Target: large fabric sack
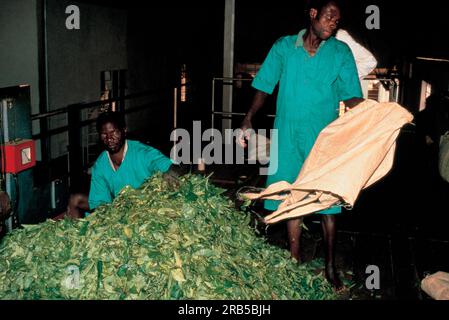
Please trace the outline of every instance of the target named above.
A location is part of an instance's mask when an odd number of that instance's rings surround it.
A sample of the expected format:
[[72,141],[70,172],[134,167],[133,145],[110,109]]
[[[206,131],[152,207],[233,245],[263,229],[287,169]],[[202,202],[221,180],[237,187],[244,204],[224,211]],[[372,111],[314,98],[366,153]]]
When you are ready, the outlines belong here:
[[413,120],[412,114],[396,103],[381,103],[371,100],[366,100],[349,111],[323,129],[319,135],[296,180],[293,184],[283,181],[270,185],[263,191],[259,193],[246,193],[242,195],[249,199],[265,199],[282,200],[278,210],[264,218],[266,223],[274,223],[283,220],[298,217],[328,208],[336,204],[344,205],[349,207],[353,206],[361,190],[371,185],[388,173],[392,166],[395,152],[396,140],[402,127]]
[[251,135],[248,144],[248,160],[254,162],[258,161],[264,164],[268,163],[270,154],[269,155],[271,141],[267,136],[255,133]]
[[424,278],[421,282],[421,289],[425,292],[431,297],[436,300],[449,300],[449,273],[439,271],[439,272],[435,273]]

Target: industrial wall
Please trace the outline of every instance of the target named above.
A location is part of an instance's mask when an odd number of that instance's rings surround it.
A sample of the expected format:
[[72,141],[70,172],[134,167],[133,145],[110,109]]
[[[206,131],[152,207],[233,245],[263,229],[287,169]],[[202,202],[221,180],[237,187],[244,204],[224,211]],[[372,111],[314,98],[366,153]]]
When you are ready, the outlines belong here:
[[38,113],[39,109],[39,83],[38,60],[38,35],[37,28],[38,24],[37,13],[37,0],[1,0],[2,7],[0,13],[0,88],[15,86],[23,84],[29,84],[31,88],[31,113]]
[[[186,2],[175,5],[168,3],[143,3],[130,9],[128,24],[128,47],[129,87],[132,92],[156,88],[172,90],[181,85],[181,70],[185,64],[188,80],[188,93],[187,102],[178,104],[178,127],[191,127],[192,120],[199,120],[210,119],[212,78],[222,76],[223,46],[224,0],[205,3]],[[128,121],[133,123],[137,127],[145,128],[139,134],[146,137],[149,142],[167,153],[166,146],[173,128],[173,104],[171,99],[168,104],[157,106],[144,112],[130,114]]]
[[[49,0],[2,0],[0,14],[0,88],[30,84],[31,115],[64,107],[71,104],[99,100],[101,93],[101,71],[127,69],[127,14],[125,10],[106,5],[100,6],[73,1]],[[67,185],[66,177],[56,181],[53,171],[62,163],[62,167],[68,164],[64,156],[67,152],[67,134],[63,133],[52,137],[45,155],[40,154],[40,144],[37,140],[37,160],[40,161],[45,156],[50,159],[58,159],[58,163],[39,163],[39,167],[24,172],[29,180],[25,182],[19,177],[20,187],[19,216],[21,223],[30,223],[44,220],[51,210],[50,205],[51,201],[62,201],[62,196],[50,197],[51,192],[66,193],[52,188],[53,184],[58,185],[60,190],[65,190]],[[66,11],[68,5],[77,5],[80,10],[80,30],[70,30],[66,29],[66,20],[69,15]],[[67,125],[66,115],[48,119],[48,129]],[[33,121],[33,134],[40,134],[39,121]],[[61,202],[55,205],[63,209],[64,203]],[[35,189],[26,191],[26,187]],[[64,172],[64,167],[58,172]]]
[[[101,92],[100,84],[102,71],[127,69],[127,14],[125,10],[111,7],[80,3],[75,1],[47,0],[46,17],[48,89],[48,109],[53,110],[72,104],[83,102],[90,102],[100,100]],[[55,158],[67,153],[67,134],[63,133],[54,137],[51,144],[51,157]],[[70,14],[66,13],[66,8],[70,5],[78,5],[80,12],[80,29],[66,29],[66,20]],[[66,115],[53,118],[50,128],[66,125]]]

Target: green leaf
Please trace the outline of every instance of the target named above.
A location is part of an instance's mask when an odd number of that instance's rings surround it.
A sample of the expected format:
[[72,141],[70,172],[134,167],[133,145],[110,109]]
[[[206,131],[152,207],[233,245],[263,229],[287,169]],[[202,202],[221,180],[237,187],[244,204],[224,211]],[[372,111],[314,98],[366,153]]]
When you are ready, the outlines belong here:
[[117,271],[117,276],[121,277],[125,276],[128,268],[127,265],[121,265]]
[[[87,218],[80,220],[48,221],[11,232],[0,242],[0,299],[227,299],[335,299],[335,295],[322,274],[316,275],[316,269],[322,270],[324,261],[320,260],[298,266],[289,256],[287,251],[270,245],[251,228],[249,214],[235,209],[233,203],[223,195],[224,189],[217,188],[202,176],[189,175],[181,177],[179,189],[168,187],[159,174],[146,181],[138,190],[126,186],[112,203],[100,206]],[[78,288],[66,288],[63,283],[76,283],[75,279],[67,279],[68,276],[79,276]],[[72,275],[67,272],[68,268],[72,268]]]
[[85,221],[80,229],[79,234],[80,236],[84,236],[86,233],[88,229],[89,223],[89,221]]
[[100,259],[98,262],[97,260],[97,290],[102,287],[102,283],[103,267],[103,263]]
[[179,268],[171,271],[171,274],[174,280],[176,280],[178,282],[182,282],[186,281],[186,280],[182,271],[183,270]]

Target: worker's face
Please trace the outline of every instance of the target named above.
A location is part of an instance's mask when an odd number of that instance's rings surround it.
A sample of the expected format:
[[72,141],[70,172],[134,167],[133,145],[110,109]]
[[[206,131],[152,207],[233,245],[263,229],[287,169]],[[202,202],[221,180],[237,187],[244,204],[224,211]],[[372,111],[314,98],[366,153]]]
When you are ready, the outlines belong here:
[[116,127],[114,123],[106,122],[102,127],[100,133],[100,138],[106,149],[112,154],[118,152],[124,144],[125,138],[126,129],[122,130]]
[[339,8],[335,5],[331,3],[321,9],[321,14],[315,9],[310,10],[311,23],[313,31],[321,40],[326,40],[334,34],[338,26],[340,18],[340,12]]

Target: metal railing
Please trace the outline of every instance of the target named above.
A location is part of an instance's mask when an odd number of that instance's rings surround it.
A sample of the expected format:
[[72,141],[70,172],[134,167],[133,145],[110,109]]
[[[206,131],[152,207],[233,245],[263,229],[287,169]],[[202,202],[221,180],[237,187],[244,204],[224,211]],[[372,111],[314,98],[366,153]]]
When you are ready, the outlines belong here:
[[[253,79],[236,78],[226,77],[214,77],[212,80],[211,120],[211,127],[214,128],[215,124],[215,115],[230,119],[235,116],[239,116],[244,117],[246,113],[239,112],[217,111],[216,108],[216,82],[222,82],[222,85],[234,85],[234,82],[239,81],[252,81]],[[374,80],[382,82],[387,82],[389,87],[390,97],[390,101],[399,102],[399,82],[397,79],[385,78],[378,78],[372,79],[366,78],[361,81],[367,81]],[[270,118],[274,118],[276,116],[272,114],[266,114],[265,116]],[[248,108],[250,107],[248,104]]]
[[[82,120],[81,111],[94,107],[100,107],[109,104],[116,103],[118,107],[117,110],[122,112],[126,115],[141,110],[164,107],[171,104],[172,88],[167,88],[163,89],[147,90],[141,92],[105,100],[101,100],[85,103],[80,103],[69,105],[65,107],[43,113],[31,115],[31,121],[42,120],[46,120],[59,115],[67,114],[67,125],[62,126],[32,135],[33,140],[43,140],[48,139],[55,135],[68,132],[68,146],[67,150],[68,160],[68,166],[69,184],[72,185],[75,181],[79,181],[79,175],[86,169],[86,165],[83,161],[82,142],[82,135],[81,130],[85,127],[96,122],[96,118]],[[131,107],[125,107],[125,102],[138,98],[152,98],[152,101],[144,104]]]
[[[225,77],[214,77],[212,80],[212,84],[211,117],[211,128],[214,128],[215,122],[215,115],[219,115],[223,117],[224,118],[226,117],[231,118],[234,116],[245,116],[246,114],[247,113],[234,112],[220,111],[216,111],[215,101],[216,97],[216,82],[222,82],[223,85],[234,85],[234,82],[239,81],[252,81],[252,79],[237,78]],[[276,116],[272,114],[267,114],[266,116],[272,118]],[[248,108],[250,107],[249,105]]]

